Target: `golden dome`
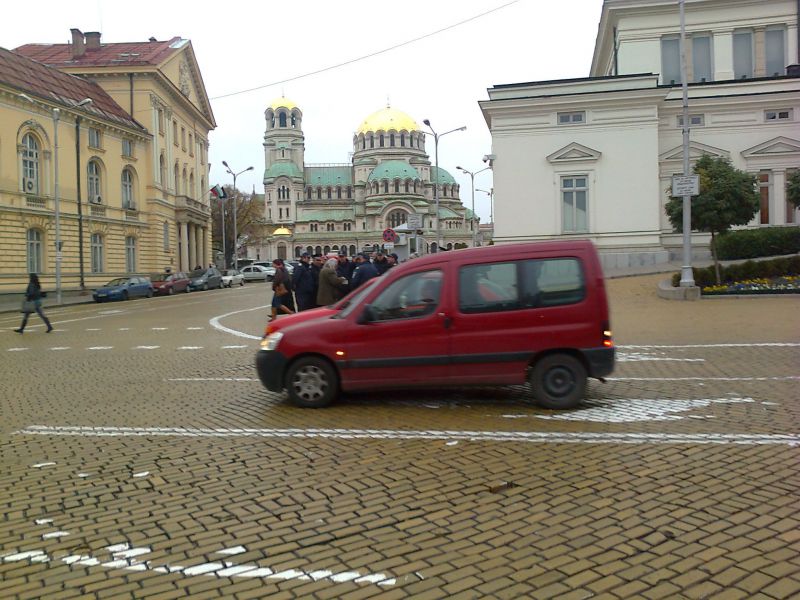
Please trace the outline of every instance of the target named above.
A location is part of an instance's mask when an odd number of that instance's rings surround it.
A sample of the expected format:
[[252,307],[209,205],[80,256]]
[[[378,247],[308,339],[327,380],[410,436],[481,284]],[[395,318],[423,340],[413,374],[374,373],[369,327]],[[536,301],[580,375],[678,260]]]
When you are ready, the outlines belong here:
[[366,118],[358,128],[357,133],[361,133],[392,130],[399,131],[419,131],[419,126],[410,116],[403,112],[387,106]]
[[277,235],[278,236],[282,235],[287,236],[292,235],[292,231],[285,227],[279,227],[273,231],[273,235]]
[[273,111],[279,108],[285,108],[289,110],[292,110],[297,107],[296,103],[285,97],[280,97],[271,103],[268,108],[272,109]]

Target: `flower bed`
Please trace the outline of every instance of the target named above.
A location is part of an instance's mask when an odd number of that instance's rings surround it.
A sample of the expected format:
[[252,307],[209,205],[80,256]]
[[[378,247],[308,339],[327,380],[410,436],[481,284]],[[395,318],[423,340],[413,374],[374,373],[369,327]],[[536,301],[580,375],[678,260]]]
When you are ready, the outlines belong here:
[[770,294],[796,294],[800,293],[800,276],[782,276],[784,277],[764,278],[757,278],[718,285],[705,286],[701,290],[702,295],[706,296],[719,295],[747,295]]

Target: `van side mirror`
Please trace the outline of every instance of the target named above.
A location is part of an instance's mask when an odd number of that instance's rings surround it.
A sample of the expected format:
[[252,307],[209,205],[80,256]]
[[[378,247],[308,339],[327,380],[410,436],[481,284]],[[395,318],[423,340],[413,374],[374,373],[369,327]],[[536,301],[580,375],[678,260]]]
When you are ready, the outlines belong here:
[[358,324],[365,324],[376,321],[376,315],[374,310],[371,305],[365,305],[357,321]]

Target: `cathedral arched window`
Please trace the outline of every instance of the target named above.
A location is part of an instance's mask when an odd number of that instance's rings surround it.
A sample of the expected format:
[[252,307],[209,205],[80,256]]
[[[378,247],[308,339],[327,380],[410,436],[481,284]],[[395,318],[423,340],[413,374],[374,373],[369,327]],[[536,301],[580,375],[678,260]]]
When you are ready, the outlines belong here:
[[400,145],[401,147],[405,147],[405,134],[403,133],[401,133],[400,138]]
[[329,187],[327,189],[327,199],[332,199],[332,189],[333,188]]
[[370,136],[370,148],[374,148],[374,136]]
[[417,191],[417,184],[418,184],[417,180],[414,180],[413,185],[413,191],[416,195]]
[[383,189],[384,193],[388,193],[389,191],[389,185],[388,180],[385,180],[383,183]]
[[342,195],[342,191],[340,186],[337,186],[336,191],[336,195],[337,199],[341,199]]
[[296,115],[293,114],[291,117],[291,126],[292,128],[296,128]]
[[380,147],[384,147],[384,136],[382,133],[379,138],[379,143]]
[[394,183],[394,191],[395,193],[399,193],[399,180],[395,180]]
[[363,136],[361,141],[362,143],[362,149],[366,149],[366,138],[364,137]]
[[286,113],[282,111],[279,115],[279,127],[285,128],[287,125]]
[[310,200],[312,199],[312,189],[313,188],[309,187],[307,189],[307,199]]
[[407,212],[401,209],[397,209],[389,213],[387,220],[387,224],[389,228],[395,228],[407,222]]
[[349,185],[347,188],[347,193],[346,191],[347,197],[348,199],[352,199],[352,189]]
[[319,187],[317,189],[317,199],[320,200],[322,199],[322,189],[323,188]]
[[406,180],[404,185],[404,189],[405,193],[409,193],[409,182],[410,181]]
[[394,134],[390,134],[390,147],[394,147],[395,145],[395,136]]

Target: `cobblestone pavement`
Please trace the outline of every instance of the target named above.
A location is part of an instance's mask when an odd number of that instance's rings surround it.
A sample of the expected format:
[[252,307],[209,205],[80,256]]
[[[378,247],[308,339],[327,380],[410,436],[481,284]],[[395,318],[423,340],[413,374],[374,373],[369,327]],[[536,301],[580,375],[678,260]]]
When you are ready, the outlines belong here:
[[610,280],[609,287],[620,361],[612,379],[589,384],[587,401],[577,411],[553,412],[531,405],[524,387],[461,389],[350,395],[327,410],[301,410],[260,387],[252,361],[267,312],[268,289],[261,285],[123,303],[67,306],[48,311],[57,330],[47,335],[35,315],[23,336],[13,333],[18,315],[0,314],[0,598],[207,598],[765,598],[800,598],[800,410],[797,391],[800,378],[800,304],[796,298],[672,302],[656,299],[654,283],[663,275]]

